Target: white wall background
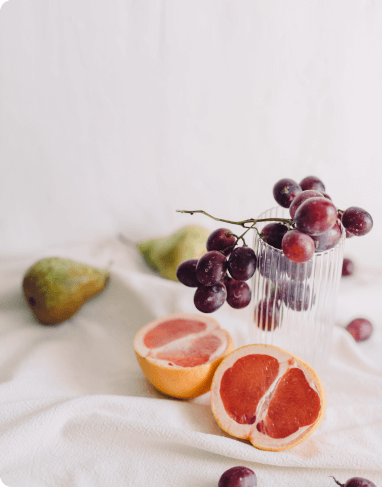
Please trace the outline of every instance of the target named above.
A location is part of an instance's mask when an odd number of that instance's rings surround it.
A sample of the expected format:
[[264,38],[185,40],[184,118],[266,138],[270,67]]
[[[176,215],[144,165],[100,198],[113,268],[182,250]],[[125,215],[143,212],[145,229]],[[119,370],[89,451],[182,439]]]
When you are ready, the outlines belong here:
[[382,78],[382,2],[375,0],[256,0],[241,1],[169,0],[153,1],[131,0],[10,0],[0,8],[0,252],[7,254],[47,248],[53,244],[124,233],[134,240],[170,233],[183,225],[198,223],[214,230],[218,224],[204,217],[181,215],[175,209],[203,209],[219,217],[236,220],[253,217],[274,204],[272,193],[273,184],[283,176],[299,180],[310,173],[321,177],[336,204],[343,209],[352,205],[364,207],[374,216],[374,232],[349,244],[368,250],[381,244]]

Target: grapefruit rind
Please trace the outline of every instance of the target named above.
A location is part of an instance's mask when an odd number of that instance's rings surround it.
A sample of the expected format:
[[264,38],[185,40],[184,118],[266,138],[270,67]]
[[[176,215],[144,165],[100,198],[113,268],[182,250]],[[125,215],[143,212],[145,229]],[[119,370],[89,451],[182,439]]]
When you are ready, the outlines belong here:
[[[199,396],[209,391],[215,371],[221,362],[233,349],[233,343],[231,337],[226,331],[221,329],[217,321],[210,317],[191,313],[177,313],[150,322],[137,333],[134,340],[134,348],[138,362],[144,374],[154,387],[163,393],[172,397],[183,399],[187,399]],[[210,357],[208,361],[200,365],[189,367],[183,367],[169,361],[156,358],[151,349],[145,346],[144,339],[147,333],[161,323],[178,319],[196,321],[205,323],[206,327],[202,332],[191,334],[156,349],[156,352],[169,351],[177,344],[187,349],[187,343],[204,335],[214,335],[221,340],[222,344]]]
[[[232,436],[250,441],[254,447],[261,450],[272,451],[282,451],[296,446],[302,442],[312,434],[319,426],[324,416],[326,407],[326,395],[322,382],[312,367],[305,362],[294,355],[278,347],[264,344],[254,344],[242,347],[232,352],[221,362],[214,375],[211,387],[211,408],[214,417],[221,429]],[[275,358],[279,361],[280,365],[279,373],[269,389],[272,392],[279,380],[287,370],[295,367],[302,370],[311,388],[316,391],[319,396],[321,408],[318,416],[314,423],[310,425],[301,427],[297,431],[286,438],[280,439],[272,438],[257,431],[257,425],[262,419],[264,415],[264,408],[267,397],[266,393],[257,406],[256,421],[252,424],[239,424],[229,416],[224,407],[220,394],[220,386],[221,380],[224,374],[239,358],[247,356],[252,353],[268,355]]]

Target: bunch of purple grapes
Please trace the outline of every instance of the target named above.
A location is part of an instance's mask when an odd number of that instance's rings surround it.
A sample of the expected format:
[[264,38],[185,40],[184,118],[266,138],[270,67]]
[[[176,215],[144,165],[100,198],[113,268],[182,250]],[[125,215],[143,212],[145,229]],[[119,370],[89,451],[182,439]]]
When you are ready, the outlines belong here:
[[[325,186],[319,178],[312,176],[308,176],[299,183],[287,178],[279,180],[274,186],[273,191],[274,198],[281,207],[288,208],[293,221],[291,230],[281,223],[271,223],[262,230],[269,233],[276,232],[284,235],[273,246],[281,249],[287,258],[298,263],[308,262],[315,252],[324,251],[336,246],[340,240],[342,232],[341,223],[345,229],[347,238],[366,235],[372,229],[373,223],[372,217],[368,212],[361,208],[353,206],[348,208],[344,211],[338,210],[325,190]],[[268,238],[267,243],[272,245]]]
[[[324,184],[317,177],[309,176],[298,183],[291,179],[283,178],[274,185],[273,194],[278,204],[285,208],[289,208],[291,219],[277,219],[263,228],[260,236],[269,245],[283,252],[274,270],[264,259],[262,255],[257,256],[253,250],[245,245],[244,239],[235,235],[227,228],[220,228],[211,233],[207,241],[207,252],[199,259],[190,259],[180,264],[177,270],[177,277],[180,282],[189,287],[195,287],[194,303],[196,308],[203,313],[212,313],[221,307],[226,301],[232,308],[239,309],[248,306],[251,300],[251,291],[247,282],[258,268],[260,273],[269,279],[282,273],[285,266],[287,277],[298,282],[300,269],[296,266],[310,261],[314,253],[324,251],[336,246],[341,238],[343,225],[347,238],[366,235],[372,228],[373,222],[369,213],[358,207],[351,207],[344,211],[338,210],[325,190]],[[306,308],[305,303],[298,295],[298,286],[290,288],[296,291],[282,297],[284,301],[297,303],[296,311],[300,311]],[[240,222],[227,222],[242,225],[248,232],[249,227]],[[244,246],[238,246],[239,239],[243,240]],[[251,228],[257,223],[253,219],[244,223],[254,222]],[[287,265],[288,260],[293,262],[291,266]],[[306,271],[309,273],[309,263]],[[264,329],[268,326],[263,324]]]
[[246,281],[252,277],[256,269],[257,259],[254,251],[247,246],[236,247],[238,238],[228,229],[220,228],[211,233],[206,243],[207,251],[200,259],[190,259],[180,264],[177,270],[177,279],[187,286],[197,288],[194,297],[195,307],[200,311],[206,313],[214,312],[222,306],[225,301],[233,308],[238,309],[246,307],[251,302],[251,290]]

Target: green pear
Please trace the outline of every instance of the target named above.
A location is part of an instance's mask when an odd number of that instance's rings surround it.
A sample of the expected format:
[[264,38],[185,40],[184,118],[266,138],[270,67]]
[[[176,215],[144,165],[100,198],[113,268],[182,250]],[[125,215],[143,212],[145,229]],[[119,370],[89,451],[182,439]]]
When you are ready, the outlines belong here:
[[183,261],[191,259],[199,259],[206,251],[206,242],[210,232],[202,227],[196,226],[187,226],[179,230],[170,236],[145,240],[138,244],[138,248],[149,265],[154,269],[159,272],[162,277],[178,282],[176,275],[177,268]]
[[27,271],[23,279],[22,287],[28,304],[38,321],[43,324],[50,325],[58,324],[71,318],[82,306],[88,300],[101,292],[109,281],[109,271],[105,269],[100,269],[64,258],[50,257],[38,261]]

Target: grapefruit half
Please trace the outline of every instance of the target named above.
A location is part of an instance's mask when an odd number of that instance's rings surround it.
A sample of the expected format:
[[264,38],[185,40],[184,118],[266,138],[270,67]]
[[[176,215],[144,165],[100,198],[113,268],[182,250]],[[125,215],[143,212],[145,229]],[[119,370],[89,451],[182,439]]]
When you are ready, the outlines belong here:
[[213,375],[223,358],[233,350],[233,343],[229,334],[221,328],[216,320],[208,316],[196,314],[179,313],[166,316],[149,323],[138,332],[134,340],[134,349],[140,366],[147,379],[160,391],[170,396],[178,398],[192,398],[210,391]]
[[220,427],[226,432],[235,437],[248,440],[258,449],[272,451],[280,451],[294,447],[310,436],[320,424],[324,416],[326,405],[326,398],[324,388],[320,379],[314,370],[307,364],[292,354],[275,346],[262,344],[252,344],[235,350],[221,362],[214,376],[211,389],[211,402],[212,412]]

